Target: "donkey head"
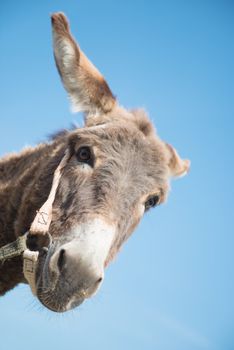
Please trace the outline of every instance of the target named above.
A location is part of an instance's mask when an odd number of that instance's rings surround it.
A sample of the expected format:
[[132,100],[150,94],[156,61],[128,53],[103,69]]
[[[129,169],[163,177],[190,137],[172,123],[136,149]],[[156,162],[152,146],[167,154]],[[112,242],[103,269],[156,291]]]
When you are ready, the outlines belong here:
[[145,211],[164,202],[167,195],[170,177],[185,175],[189,168],[189,161],[181,160],[174,148],[159,139],[145,113],[140,110],[128,111],[119,106],[104,78],[86,57],[74,40],[70,33],[68,22],[62,13],[52,15],[54,51],[57,67],[64,85],[76,111],[80,110],[85,113],[85,127],[71,132],[67,136],[67,148],[70,154],[69,161],[64,169],[53,205],[53,218],[49,229],[54,242],[44,259],[41,258],[37,273],[37,294],[41,302],[49,309],[60,312],[73,308],[95,293],[100,286],[104,276],[104,269],[136,227]]

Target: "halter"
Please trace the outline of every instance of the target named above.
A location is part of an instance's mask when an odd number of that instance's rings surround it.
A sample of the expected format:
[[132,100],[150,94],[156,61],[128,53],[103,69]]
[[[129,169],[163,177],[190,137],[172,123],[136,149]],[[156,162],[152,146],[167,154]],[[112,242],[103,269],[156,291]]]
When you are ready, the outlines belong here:
[[22,236],[18,237],[15,241],[8,244],[0,248],[0,262],[4,262],[4,261],[20,255],[23,253],[23,271],[24,275],[30,286],[33,294],[36,295],[36,286],[35,275],[36,271],[39,252],[28,249],[26,242],[28,234],[33,235],[37,234],[44,235],[49,234],[49,228],[52,218],[52,208],[56,193],[62,173],[62,171],[69,159],[69,152],[70,151],[66,150],[64,155],[54,173],[51,189],[48,197],[46,201],[38,211],[31,225],[29,230]]

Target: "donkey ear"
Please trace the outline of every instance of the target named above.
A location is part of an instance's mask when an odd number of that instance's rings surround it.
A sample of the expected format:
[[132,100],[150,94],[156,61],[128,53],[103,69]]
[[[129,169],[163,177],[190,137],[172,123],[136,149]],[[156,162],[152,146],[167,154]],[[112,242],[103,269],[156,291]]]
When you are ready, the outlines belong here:
[[190,166],[190,161],[181,159],[177,152],[171,145],[167,144],[166,145],[167,149],[169,152],[169,159],[168,163],[170,174],[171,176],[176,177],[181,177],[187,174],[189,170]]
[[88,113],[108,113],[114,108],[116,101],[108,85],[101,74],[93,65],[84,54],[74,40],[70,32],[68,21],[63,13],[56,13],[51,16],[52,21],[54,54],[58,70],[65,88],[70,96],[72,103],[72,108],[74,112],[82,111]]

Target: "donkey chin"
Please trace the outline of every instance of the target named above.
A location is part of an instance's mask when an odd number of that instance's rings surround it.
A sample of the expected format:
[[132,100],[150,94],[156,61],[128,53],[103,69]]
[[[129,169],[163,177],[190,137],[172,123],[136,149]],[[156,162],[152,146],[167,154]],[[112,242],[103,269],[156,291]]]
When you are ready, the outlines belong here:
[[[39,261],[36,278],[37,286],[37,297],[44,306],[53,311],[58,312],[62,312],[67,311],[78,306],[86,299],[94,295],[100,287],[104,277],[104,268],[115,234],[115,230],[113,226],[106,224],[104,220],[97,218],[78,225],[64,235],[62,239],[55,240],[50,247],[46,255],[41,255]],[[66,241],[63,240],[66,236]]]

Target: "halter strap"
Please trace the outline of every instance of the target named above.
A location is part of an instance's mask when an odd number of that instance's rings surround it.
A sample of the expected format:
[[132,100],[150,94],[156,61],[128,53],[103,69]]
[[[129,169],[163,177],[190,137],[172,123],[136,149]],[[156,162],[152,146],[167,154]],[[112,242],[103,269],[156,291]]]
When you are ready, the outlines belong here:
[[69,153],[67,149],[64,156],[56,169],[54,173],[52,185],[51,190],[48,197],[46,201],[38,211],[32,223],[29,231],[31,235],[36,234],[45,234],[49,231],[49,227],[52,219],[52,207],[55,197],[58,186],[61,176],[61,172],[67,163],[69,158]]
[[0,261],[4,262],[5,260],[13,258],[19,255],[25,251],[25,249],[27,249],[26,243],[27,233],[25,235],[18,237],[15,241],[8,244],[0,248]]
[[18,237],[15,241],[8,244],[0,248],[0,261],[5,262],[4,261],[20,255],[23,253],[23,257],[24,261],[23,266],[23,271],[24,275],[30,286],[33,294],[36,294],[35,274],[36,270],[39,251],[31,251],[27,248],[26,244],[27,234],[29,233],[32,235],[36,234],[40,234],[44,235],[48,233],[50,224],[52,219],[52,208],[56,193],[62,173],[62,171],[69,159],[69,153],[68,148],[59,164],[54,173],[51,190],[48,197],[46,201],[38,211],[30,227],[29,232],[27,232],[22,236]]

